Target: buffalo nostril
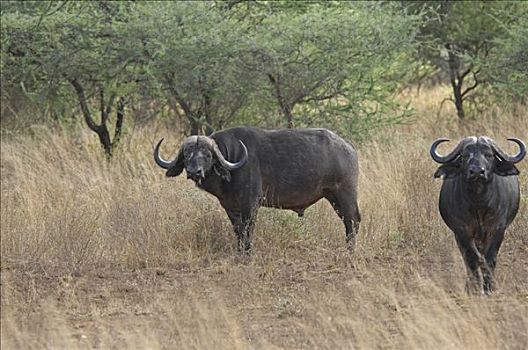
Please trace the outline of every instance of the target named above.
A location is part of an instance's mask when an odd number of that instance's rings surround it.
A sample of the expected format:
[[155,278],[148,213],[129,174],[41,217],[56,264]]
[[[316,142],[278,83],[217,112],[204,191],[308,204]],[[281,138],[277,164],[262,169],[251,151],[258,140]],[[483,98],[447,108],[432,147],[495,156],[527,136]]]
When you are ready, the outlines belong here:
[[481,167],[473,167],[469,168],[469,175],[472,177],[477,177],[475,176],[484,177],[485,175],[485,169]]
[[191,171],[189,172],[191,176],[191,177],[198,178],[203,178],[205,177],[205,173],[204,173],[203,169],[197,169],[193,171]]

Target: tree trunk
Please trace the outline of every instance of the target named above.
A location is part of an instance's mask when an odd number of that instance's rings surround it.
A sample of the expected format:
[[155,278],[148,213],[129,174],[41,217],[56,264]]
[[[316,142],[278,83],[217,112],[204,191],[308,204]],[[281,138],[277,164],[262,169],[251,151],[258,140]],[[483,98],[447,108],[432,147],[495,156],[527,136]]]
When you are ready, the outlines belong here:
[[202,126],[204,127],[203,131],[205,135],[209,135],[213,133],[212,122],[212,117],[210,112],[211,104],[211,95],[209,90],[207,86],[207,77],[202,75],[199,79],[200,89],[202,99],[200,109],[200,116],[203,116],[205,121]]
[[451,83],[453,90],[454,98],[454,102],[459,119],[463,120],[465,117],[465,115],[463,107],[463,98],[461,88],[462,87],[461,80],[458,84],[457,82],[452,80]]
[[111,158],[113,154],[113,145],[110,138],[110,135],[106,126],[105,124],[104,126],[102,126],[100,131],[98,132],[97,133],[106,155],[109,158]]
[[293,115],[291,111],[291,107],[288,105],[281,107],[284,116],[285,116],[287,123],[287,127],[289,128],[293,128]]
[[190,125],[190,135],[199,135],[201,130],[200,129],[200,125],[192,115],[191,116],[187,115]]
[[212,117],[210,111],[211,100],[210,96],[208,92],[204,92],[203,95],[203,111],[205,119],[205,135],[209,135],[213,133],[214,131],[212,125]]
[[178,104],[182,109],[189,122],[190,126],[190,135],[196,135],[200,134],[201,128],[197,118],[191,106],[182,96],[179,92],[174,85],[172,76],[166,74],[165,79],[172,96]]
[[117,105],[116,120],[114,138],[112,144],[113,146],[117,146],[117,145],[120,141],[120,140],[122,133],[122,127],[124,119],[125,108],[126,102],[125,98],[121,97],[118,100]]
[[287,122],[287,128],[293,128],[293,116],[292,112],[293,106],[286,102],[282,93],[279,81],[272,74],[268,74],[269,81],[275,90],[275,96],[281,111]]
[[104,94],[101,89],[100,96],[101,124],[96,124],[92,117],[92,114],[89,108],[86,98],[83,86],[75,79],[68,79],[76,91],[84,119],[88,127],[97,134],[101,144],[108,159],[112,158],[114,144],[120,138],[124,115],[125,100],[121,97],[118,101],[116,127],[113,144],[106,124],[114,102],[115,95],[111,96],[108,102],[104,102]]
[[457,111],[457,115],[461,121],[465,118],[465,114],[463,106],[464,96],[475,87],[469,89],[464,92],[462,90],[465,77],[471,72],[473,66],[471,66],[461,73],[460,70],[462,69],[460,60],[457,56],[454,48],[451,44],[446,44],[445,47],[448,53],[448,60],[449,74],[451,85],[452,86],[454,99],[453,100]]

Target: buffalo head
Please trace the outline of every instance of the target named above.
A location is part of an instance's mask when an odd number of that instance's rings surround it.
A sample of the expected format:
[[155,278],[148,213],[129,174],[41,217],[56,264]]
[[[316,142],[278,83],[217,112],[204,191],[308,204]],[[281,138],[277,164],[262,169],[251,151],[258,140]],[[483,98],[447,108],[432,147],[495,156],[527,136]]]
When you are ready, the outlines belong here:
[[248,152],[246,147],[243,142],[239,140],[241,146],[243,150],[242,158],[238,162],[232,163],[225,159],[214,139],[206,136],[190,136],[184,142],[175,159],[171,161],[167,161],[161,158],[159,154],[159,149],[163,139],[159,141],[154,150],[154,160],[162,168],[167,169],[166,176],[170,177],[179,176],[185,167],[187,173],[187,177],[199,184],[213,171],[223,179],[227,181],[231,179],[230,171],[240,168],[245,164],[248,158]]
[[519,152],[513,156],[508,155],[497,146],[497,145],[491,138],[483,136],[479,137],[472,136],[462,139],[454,149],[448,154],[444,156],[439,155],[436,151],[437,145],[450,140],[445,138],[441,138],[434,141],[430,149],[430,156],[437,162],[442,164],[434,174],[435,177],[451,178],[461,174],[466,181],[473,182],[487,182],[491,180],[493,173],[502,176],[516,175],[520,173],[514,164],[522,160],[526,154],[526,147],[521,140],[514,138],[507,139],[514,142],[519,146]]

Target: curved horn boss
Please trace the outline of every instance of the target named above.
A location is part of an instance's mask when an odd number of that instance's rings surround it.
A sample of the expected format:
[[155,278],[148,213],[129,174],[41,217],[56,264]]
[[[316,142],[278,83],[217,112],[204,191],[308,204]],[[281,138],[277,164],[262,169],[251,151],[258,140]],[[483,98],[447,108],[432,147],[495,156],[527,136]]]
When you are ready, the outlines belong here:
[[182,151],[180,150],[177,156],[174,160],[170,161],[168,161],[164,159],[160,156],[159,151],[160,146],[164,139],[162,138],[157,144],[155,147],[154,152],[154,159],[157,165],[164,169],[167,169],[171,168],[177,164],[178,162],[182,160]]
[[526,153],[526,147],[524,143],[524,142],[519,139],[515,138],[508,138],[508,140],[513,142],[517,144],[519,147],[519,151],[516,155],[512,156],[507,155],[504,151],[502,151],[493,141],[492,146],[494,150],[501,159],[508,162],[514,163],[514,164],[519,162],[525,157]]
[[441,164],[448,163],[455,159],[461,152],[464,145],[464,140],[460,141],[456,147],[448,154],[444,156],[439,155],[436,150],[439,144],[449,141],[451,140],[447,138],[440,138],[436,140],[435,140],[431,146],[430,150],[430,154],[434,161]]
[[225,168],[229,170],[233,170],[237,169],[241,167],[247,162],[248,156],[248,152],[246,147],[243,142],[239,140],[240,145],[242,146],[243,152],[242,158],[237,162],[233,163],[226,160],[220,151],[220,150],[218,146],[214,140],[213,141],[213,151],[215,155],[219,161]]

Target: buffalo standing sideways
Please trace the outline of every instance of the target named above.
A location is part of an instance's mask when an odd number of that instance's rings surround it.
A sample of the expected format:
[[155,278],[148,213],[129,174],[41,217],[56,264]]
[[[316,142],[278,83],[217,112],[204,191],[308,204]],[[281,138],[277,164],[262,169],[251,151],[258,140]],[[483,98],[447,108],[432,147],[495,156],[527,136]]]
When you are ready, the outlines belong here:
[[167,170],[166,177],[178,176],[185,169],[188,177],[194,181],[198,187],[217,197],[233,225],[238,241],[238,250],[250,251],[251,247],[251,237],[258,208],[261,206],[292,210],[302,216],[306,208],[323,198],[328,200],[344,223],[348,248],[353,249],[360,221],[360,215],[357,202],[358,172],[358,158],[355,148],[331,131],[324,129],[298,129],[268,130],[251,127],[237,127],[213,133],[209,136],[191,136],[186,139],[174,160],[168,161],[160,158],[159,149],[163,139],[155,146],[154,159],[159,166]]

